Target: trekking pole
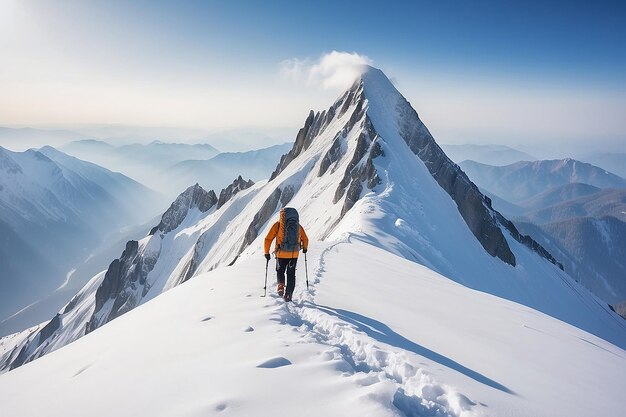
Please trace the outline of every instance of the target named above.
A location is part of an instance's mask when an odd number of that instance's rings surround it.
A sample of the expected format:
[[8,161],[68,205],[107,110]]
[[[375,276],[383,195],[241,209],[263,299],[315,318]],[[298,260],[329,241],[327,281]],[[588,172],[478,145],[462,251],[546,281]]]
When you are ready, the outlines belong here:
[[267,282],[268,268],[269,260],[266,260],[266,265],[265,280],[264,289],[264,293],[263,297],[267,296],[266,295],[267,289]]
[[305,267],[306,279],[307,291],[309,288],[308,272],[307,259],[306,252],[304,253],[305,259]]

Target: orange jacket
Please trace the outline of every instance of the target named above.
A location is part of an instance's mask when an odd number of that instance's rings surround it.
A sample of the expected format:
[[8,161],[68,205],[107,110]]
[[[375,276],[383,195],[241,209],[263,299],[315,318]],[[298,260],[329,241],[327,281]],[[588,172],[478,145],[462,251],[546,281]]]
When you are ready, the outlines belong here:
[[[276,246],[280,247],[282,240],[283,236],[279,235],[279,221],[276,221],[270,229],[265,239],[264,244],[264,248],[265,254],[269,254],[272,241],[276,238]],[[286,252],[279,249],[276,252],[276,258],[297,258],[299,254],[299,251],[290,252]],[[307,249],[309,240],[302,226],[300,226],[299,236],[299,240],[301,244],[302,249]]]

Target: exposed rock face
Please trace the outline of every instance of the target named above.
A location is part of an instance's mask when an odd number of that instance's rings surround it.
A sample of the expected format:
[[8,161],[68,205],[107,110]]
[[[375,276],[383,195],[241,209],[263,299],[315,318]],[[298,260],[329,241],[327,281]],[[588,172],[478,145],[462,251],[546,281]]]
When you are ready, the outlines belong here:
[[[87,332],[92,331],[104,324],[123,314],[137,306],[143,297],[145,297],[150,288],[147,282],[147,275],[154,267],[157,261],[159,253],[138,252],[138,241],[129,241],[120,258],[111,262],[103,280],[96,292],[95,309],[87,325]],[[161,239],[157,235],[150,239]]]
[[60,314],[57,313],[49,323],[40,330],[38,345],[39,346],[44,342],[51,336],[59,329],[61,325],[61,321]]
[[[46,326],[36,329],[20,347],[1,358],[0,371],[8,368],[12,369],[49,352],[46,341],[54,343],[61,334],[68,343],[79,338],[136,307],[147,295],[151,287],[148,276],[153,269],[160,255],[162,236],[179,227],[191,209],[197,208],[201,212],[206,212],[217,204],[217,197],[214,191],[205,191],[197,183],[183,192],[174,202],[163,215],[160,223],[153,228],[148,238],[140,243],[136,241],[129,241],[120,257],[112,261],[100,281],[96,282],[92,289],[84,289],[72,298],[60,314],[56,315]],[[230,190],[236,192],[239,188]],[[68,320],[66,314],[70,315]]]
[[202,212],[206,212],[218,202],[215,192],[211,190],[207,192],[198,183],[188,188],[182,193],[177,198],[163,215],[160,223],[150,231],[150,236],[159,231],[167,233],[175,229],[180,225],[187,215],[190,209],[197,208]]
[[[198,239],[194,247],[194,254],[184,267],[184,271],[178,279],[177,285],[190,279],[195,273],[204,255],[205,242],[207,238],[207,235],[203,233]],[[218,210],[235,195],[241,191],[251,187],[255,183],[251,180],[246,181],[239,175],[229,186],[221,190],[217,205]],[[208,233],[211,235],[212,231]]]
[[247,247],[257,238],[260,231],[271,218],[278,208],[282,208],[286,206],[293,197],[297,191],[297,187],[291,184],[283,186],[283,188],[276,188],[263,204],[260,210],[255,215],[246,232],[241,246],[238,253],[240,253]]
[[[511,234],[515,239],[536,252],[550,262],[556,265],[563,271],[564,267],[562,263],[557,261],[550,252],[528,235],[525,235],[519,232],[513,222],[507,219],[501,214],[494,210],[499,221]],[[485,197],[488,202],[491,208],[490,198]]]
[[363,190],[363,184],[366,184],[369,189],[372,189],[381,182],[373,162],[374,158],[385,155],[377,139],[378,135],[374,129],[372,124],[367,116],[364,122],[363,130],[358,139],[356,148],[352,158],[336,190],[333,202],[337,203],[343,196],[346,192],[346,196],[341,212],[341,216],[351,209],[355,203],[360,197]]
[[28,354],[28,348],[31,346],[28,344],[24,346],[23,346],[16,358],[10,364],[9,369],[11,370],[15,369],[20,366],[29,361]]
[[298,133],[292,150],[283,156],[276,169],[272,175],[270,181],[280,174],[288,164],[310,146],[312,140],[324,130],[333,119],[343,116],[349,109],[354,108],[347,122],[335,136],[331,147],[322,158],[317,176],[322,176],[345,155],[346,149],[344,144],[347,135],[358,123],[362,123],[363,132],[359,138],[357,148],[347,169],[336,191],[333,203],[337,203],[345,194],[346,198],[342,210],[341,217],[345,214],[361,196],[364,182],[372,190],[380,181],[373,163],[373,159],[384,154],[381,147],[376,141],[377,135],[369,119],[365,117],[366,105],[362,84],[357,84],[347,91],[326,111],[315,113],[311,111],[303,127]]
[[10,360],[10,355],[7,362],[2,364],[3,368],[10,364],[9,369],[12,370],[38,357],[34,354],[34,350],[46,342],[46,340],[54,335],[56,331],[61,328],[61,315],[57,313],[45,326],[35,333],[32,344],[25,344],[12,362]]
[[609,306],[609,307],[623,318],[626,319],[626,301],[623,302],[619,303],[618,303],[613,306]]
[[[349,90],[327,110],[315,113],[311,110],[305,122],[304,127],[299,130],[293,147],[290,152],[282,156],[280,161],[276,169],[270,177],[270,181],[279,175],[289,163],[309,147],[313,139],[323,131],[334,118],[342,116],[356,100],[360,100],[360,104],[362,107],[363,102],[362,97],[358,97],[355,91]],[[358,118],[356,113],[360,113],[361,109],[360,107],[354,114],[355,120],[351,120],[352,127]]]
[[[178,228],[187,216],[190,210],[195,208],[204,213],[208,211],[219,202],[214,190],[206,191],[197,183],[182,192],[163,215],[159,224],[150,231],[150,241],[140,250],[138,241],[129,241],[120,258],[111,262],[103,280],[97,290],[95,297],[95,309],[87,325],[86,331],[90,332],[136,307],[147,294],[150,289],[150,284],[146,278],[157,262],[160,252],[160,244],[161,234],[155,235],[159,231],[166,234]],[[243,187],[248,184],[239,177],[230,187],[228,194],[232,196]],[[222,189],[221,197],[226,198],[226,195]],[[71,307],[71,301],[67,308]]]
[[282,192],[280,188],[276,188],[266,200],[260,210],[255,215],[247,230],[241,247],[240,252],[256,239],[260,230],[267,222],[275,211],[280,200]]
[[287,185],[283,187],[283,189],[282,194],[280,199],[281,207],[281,208],[286,207],[298,190],[300,188],[293,185]]
[[244,190],[251,187],[255,183],[251,180],[246,181],[239,175],[238,178],[234,180],[232,184],[225,188],[220,192],[219,198],[217,202],[217,209],[219,209],[236,194],[240,191]]
[[325,174],[330,166],[338,161],[345,154],[345,150],[342,144],[345,140],[345,133],[342,129],[342,131],[338,132],[334,139],[331,147],[328,151],[324,156],[320,164],[320,168],[318,174],[318,178]]
[[[435,180],[451,197],[457,205],[459,212],[474,235],[489,254],[513,266],[517,265],[516,260],[501,229],[501,225],[508,230],[515,239],[527,246],[551,262],[562,267],[547,250],[529,237],[520,234],[512,224],[491,207],[491,203],[469,179],[465,173],[445,155],[408,101],[398,93],[398,99],[395,103],[399,133],[412,152],[422,160]],[[321,159],[318,176],[322,176],[345,155],[346,150],[343,144],[347,135],[358,123],[362,123],[362,132],[358,139],[356,150],[336,190],[333,201],[337,203],[345,196],[341,213],[342,217],[362,195],[365,186],[372,190],[381,181],[375,169],[374,158],[385,155],[378,141],[379,135],[368,113],[367,75],[354,82],[353,86],[327,111],[319,113],[310,112],[303,128],[299,131],[294,146],[290,152],[283,156],[271,178],[273,180],[295,158],[308,148],[312,141],[331,121],[333,117],[341,117],[350,107],[354,109],[349,121],[336,135],[330,148]],[[379,70],[369,69],[370,77],[389,85],[384,86],[387,92],[396,90]]]
[[270,177],[270,181],[274,179],[283,169],[305,149],[305,143],[310,143],[314,135],[312,134],[313,130],[312,127],[314,123],[319,119],[320,113],[315,114],[312,109],[305,122],[304,127],[300,129],[296,137],[293,148],[286,154],[282,156],[280,161],[277,167]]
[[455,202],[461,215],[472,232],[487,252],[514,266],[516,262],[515,257],[510,248],[490,209],[487,207],[485,197],[458,166],[449,159],[438,145],[415,111],[406,100],[402,98],[397,105],[397,111],[401,114],[400,119],[403,123],[400,127],[400,134],[410,148],[424,163],[433,177]]

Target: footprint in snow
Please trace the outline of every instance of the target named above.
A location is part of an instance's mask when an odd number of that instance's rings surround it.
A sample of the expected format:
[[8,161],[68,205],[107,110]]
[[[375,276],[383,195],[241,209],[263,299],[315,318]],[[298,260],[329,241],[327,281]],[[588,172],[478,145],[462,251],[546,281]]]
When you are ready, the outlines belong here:
[[211,320],[215,317],[212,316],[208,316],[204,318],[200,321],[205,322]]
[[293,363],[287,359],[283,357],[276,357],[265,361],[257,366],[257,368],[271,368],[269,369],[277,368],[285,366],[290,365]]
[[244,328],[244,332],[253,332],[254,330],[255,329],[251,326],[248,326],[245,330]]

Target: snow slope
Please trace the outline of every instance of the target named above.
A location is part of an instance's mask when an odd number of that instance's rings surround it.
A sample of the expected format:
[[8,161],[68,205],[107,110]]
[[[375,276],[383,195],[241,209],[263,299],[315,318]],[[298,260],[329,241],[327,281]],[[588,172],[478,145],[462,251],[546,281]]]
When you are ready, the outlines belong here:
[[422,266],[362,241],[357,235],[335,242],[313,242],[307,258],[311,289],[306,291],[304,265],[300,259],[295,303],[286,304],[271,294],[261,299],[264,261],[260,255],[195,277],[59,351],[0,376],[0,401],[4,415],[18,416],[141,416],[209,416],[213,415],[254,416],[541,416],[620,416],[626,413],[622,392],[626,370],[626,352],[586,332],[524,306],[464,287]]

